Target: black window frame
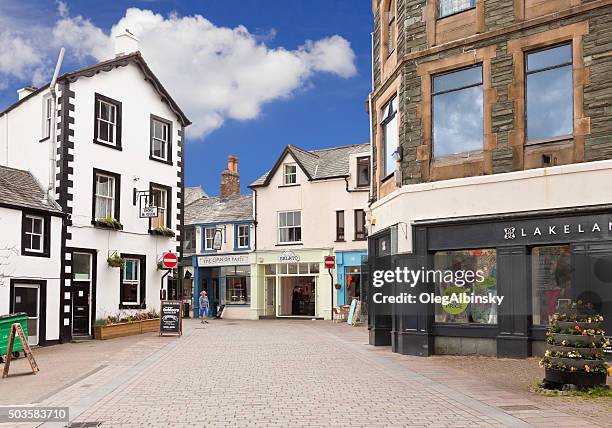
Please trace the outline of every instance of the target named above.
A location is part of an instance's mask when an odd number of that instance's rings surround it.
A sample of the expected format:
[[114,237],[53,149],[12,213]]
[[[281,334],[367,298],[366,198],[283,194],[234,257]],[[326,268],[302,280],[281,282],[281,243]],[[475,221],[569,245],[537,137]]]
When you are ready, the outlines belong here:
[[[523,124],[524,128],[524,139],[525,145],[535,145],[555,141],[573,139],[574,128],[574,124],[572,119],[572,133],[570,134],[538,139],[529,140],[528,129],[528,105],[527,101],[528,81],[528,76],[531,75],[569,66],[572,68],[572,91],[573,91],[574,78],[573,67],[574,63],[573,42],[570,40],[539,48],[525,51],[523,60],[524,72],[524,92],[523,96],[524,110]],[[531,71],[528,70],[528,56],[537,53],[560,47],[566,45],[570,45],[570,61],[568,62]],[[574,118],[574,114],[575,112],[572,104],[572,118]],[[572,102],[574,97],[572,92]]]
[[[443,95],[448,93],[455,92],[475,87],[482,86],[483,94],[483,101],[482,105],[483,117],[483,124],[482,147],[484,150],[484,106],[485,102],[484,95],[484,64],[481,62],[478,63],[438,73],[432,74],[430,78],[431,80],[430,85],[431,89],[430,102],[431,126],[431,142],[430,147],[432,159],[435,159],[435,143],[434,132],[435,126],[434,103],[434,97],[438,95]],[[478,68],[479,66],[481,73],[481,78],[480,83],[471,84],[458,87],[451,89],[436,92],[434,89],[434,79],[438,77],[459,72],[473,68]],[[452,154],[439,155],[438,158],[443,158],[447,156],[452,156]],[[471,150],[460,152],[454,152],[454,154],[461,153],[470,152]]]
[[[121,151],[122,149],[122,143],[121,139],[122,133],[122,103],[119,101],[103,95],[96,92],[94,99],[94,123],[93,121],[94,132],[93,143],[99,145]],[[97,124],[99,111],[99,100],[114,105],[116,109],[116,125],[115,144],[111,144],[104,142],[98,140],[98,128]]]
[[[343,242],[345,241],[346,233],[345,218],[345,214],[344,210],[337,210],[336,212],[335,210],[336,222],[336,242]],[[341,225],[339,224],[342,223]]]
[[[354,241],[364,241],[368,239],[368,234],[366,224],[366,215],[365,210],[361,209],[354,209]],[[363,223],[363,228],[360,232],[358,229],[358,217],[361,215]]]
[[[154,188],[165,190],[167,198],[166,203],[166,223],[165,227],[172,230],[172,187],[153,182],[149,182],[149,194],[151,199],[151,203],[153,203],[152,196],[152,192]],[[153,229],[151,228],[152,224],[152,218],[149,218],[148,227],[148,232],[152,233]]]
[[147,286],[146,275],[147,272],[146,267],[146,255],[125,253],[121,253],[120,256],[123,259],[127,258],[134,259],[139,259],[139,278],[140,300],[137,304],[131,305],[124,305],[122,297],[122,289],[124,278],[124,269],[122,266],[120,270],[119,289],[119,309],[146,309],[146,290]]
[[114,206],[114,219],[120,223],[121,178],[120,174],[96,168],[93,168],[92,182],[92,225],[99,226],[100,224],[96,217],[96,179],[97,175],[104,175],[108,176],[113,177],[115,181]]
[[[357,187],[368,187],[371,183],[370,156],[361,156],[356,158],[357,170],[356,176],[357,178],[356,183]],[[360,167],[363,167],[365,165],[367,168],[367,182],[364,183],[360,182]]]
[[[155,115],[150,113],[150,137],[149,142],[150,148],[149,159],[158,162],[170,165],[173,165],[172,149],[173,131],[172,123],[171,121]],[[155,121],[160,122],[168,126],[167,158],[167,159],[158,158],[153,155],[153,143],[154,123]]]
[[[50,258],[50,254],[51,216],[47,213],[40,212],[32,210],[22,210],[21,227],[21,255],[28,256]],[[27,216],[30,216],[42,218],[43,235],[41,240],[42,246],[42,251],[40,252],[30,250],[26,248],[26,237],[25,222]]]
[[[183,250],[184,254],[193,254],[197,252],[197,237],[196,226],[192,225],[186,225],[183,229],[184,233],[185,231],[183,242]],[[187,248],[184,244],[188,242],[193,242],[192,248]],[[192,239],[187,239],[190,238],[188,234],[192,234]]]

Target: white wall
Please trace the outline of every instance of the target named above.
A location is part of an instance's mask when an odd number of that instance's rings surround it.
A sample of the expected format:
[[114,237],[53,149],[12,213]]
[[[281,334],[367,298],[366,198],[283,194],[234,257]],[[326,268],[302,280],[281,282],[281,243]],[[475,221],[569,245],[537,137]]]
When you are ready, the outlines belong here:
[[[159,297],[160,279],[164,272],[156,270],[156,263],[164,252],[171,251],[176,252],[177,240],[173,238],[151,236],[148,232],[149,220],[139,218],[138,207],[133,205],[133,189],[148,190],[150,182],[171,187],[172,210],[170,227],[177,232],[177,179],[178,165],[177,143],[180,124],[174,114],[144,78],[137,66],[131,64],[125,67],[119,67],[110,72],[102,72],[90,78],[82,77],[70,85],[70,89],[75,92],[74,103],[75,111],[70,113],[75,117],[74,130],[74,152],[73,226],[68,228],[73,238],[66,244],[70,247],[98,249],[96,318],[119,312],[119,269],[108,267],[106,259],[112,252],[146,255],[147,271],[147,307],[159,309]],[[120,220],[124,227],[124,231],[112,231],[96,228],[91,225],[92,210],[93,167],[121,175]],[[122,102],[122,151],[93,143],[94,130],[94,97],[95,92]],[[149,159],[150,147],[150,113],[172,121],[172,136],[173,166],[158,162]]]
[[16,279],[26,284],[29,280],[46,280],[46,340],[59,340],[60,283],[61,237],[62,218],[58,217],[51,217],[50,248],[50,257],[34,257],[21,255],[22,211],[0,207],[0,222],[1,226],[0,243],[0,315],[9,313],[10,307],[10,285],[11,279]]
[[377,224],[371,228],[371,233],[375,233],[399,222],[404,222],[398,229],[398,252],[410,252],[412,248],[411,223],[417,220],[505,213],[604,204],[611,203],[612,187],[612,159],[594,162],[583,163],[524,171],[441,181],[404,186],[372,205],[372,216]]
[[[297,181],[300,186],[283,186],[283,175],[284,169],[282,164],[271,179],[268,186],[256,188],[257,194],[258,250],[278,250],[278,211],[301,210],[302,214],[302,241],[303,245],[290,248],[333,248],[337,250],[355,250],[366,249],[366,241],[354,241],[354,209],[367,209],[368,197],[368,191],[346,192],[346,183],[344,178],[320,181],[309,181],[298,165]],[[345,242],[334,242],[336,238],[336,210],[345,210]],[[349,179],[349,189],[354,190],[356,182],[356,157],[354,154],[351,158],[351,175]],[[290,154],[283,159],[283,164],[295,162]]]

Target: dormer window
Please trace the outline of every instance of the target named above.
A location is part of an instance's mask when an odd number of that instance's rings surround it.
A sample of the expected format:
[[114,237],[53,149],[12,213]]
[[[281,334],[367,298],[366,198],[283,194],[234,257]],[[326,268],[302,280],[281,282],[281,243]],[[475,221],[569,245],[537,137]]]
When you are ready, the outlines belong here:
[[95,96],[95,112],[94,135],[94,143],[104,145],[121,150],[121,102],[112,99],[96,93]]
[[441,18],[452,15],[474,8],[476,5],[476,0],[439,0],[438,7],[438,17]]
[[290,185],[297,184],[297,165],[295,164],[285,164],[284,167],[284,182],[283,180],[284,185]]
[[385,12],[387,17],[386,21],[387,29],[387,56],[391,55],[395,50],[396,46],[396,33],[395,29],[396,27],[396,23],[395,0],[389,0],[388,5],[386,12]]

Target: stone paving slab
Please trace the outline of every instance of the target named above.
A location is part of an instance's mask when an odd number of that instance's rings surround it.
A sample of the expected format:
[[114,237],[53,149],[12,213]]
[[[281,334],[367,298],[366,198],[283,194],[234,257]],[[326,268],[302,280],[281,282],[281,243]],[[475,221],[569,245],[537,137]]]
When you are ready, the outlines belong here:
[[[193,320],[187,320],[183,338],[149,337],[123,349],[101,369],[73,383],[44,400],[42,405],[70,405],[71,418],[77,421],[103,421],[102,427],[167,426],[361,426],[365,427],[408,426],[441,427],[606,426],[599,420],[581,418],[532,400],[528,394],[497,387],[435,363],[436,359],[414,358],[393,354],[389,350],[368,346],[366,329],[317,321],[214,321],[205,327]],[[531,405],[535,410],[504,410],[498,406]]]

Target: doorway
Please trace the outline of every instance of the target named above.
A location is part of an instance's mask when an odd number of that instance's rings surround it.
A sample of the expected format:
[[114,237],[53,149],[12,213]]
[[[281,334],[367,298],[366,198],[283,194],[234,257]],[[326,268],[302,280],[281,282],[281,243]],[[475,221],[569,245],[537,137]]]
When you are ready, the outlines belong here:
[[45,292],[44,287],[44,283],[16,282],[12,282],[11,293],[11,312],[14,313],[22,312],[26,313],[28,317],[26,322],[28,341],[29,345],[38,345],[41,340],[44,341],[44,317],[45,307],[44,298]]
[[91,253],[77,252],[72,252],[72,270],[73,274],[72,289],[72,334],[76,336],[92,336],[91,323],[92,313],[91,302],[93,278],[93,257]]
[[316,277],[312,276],[282,276],[280,279],[280,316],[303,316],[314,317],[316,304]]
[[276,316],[275,304],[276,306],[276,277],[266,277],[266,281],[265,304],[265,311],[264,316]]
[[345,304],[351,304],[353,299],[361,300],[361,266],[351,266],[349,267],[345,267],[345,280],[346,284],[345,300]]

